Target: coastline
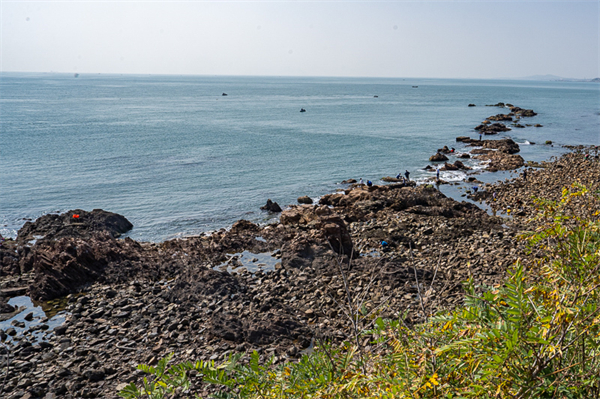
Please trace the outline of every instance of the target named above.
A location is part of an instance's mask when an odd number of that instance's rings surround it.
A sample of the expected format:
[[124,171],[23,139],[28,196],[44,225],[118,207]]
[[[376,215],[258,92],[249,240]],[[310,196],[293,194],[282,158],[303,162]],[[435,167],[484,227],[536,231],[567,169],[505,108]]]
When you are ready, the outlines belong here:
[[[462,302],[462,281],[472,276],[478,284],[493,285],[502,281],[506,268],[519,256],[525,256],[517,235],[528,226],[525,221],[531,214],[531,201],[517,201],[532,194],[550,199],[560,194],[560,188],[576,179],[591,186],[598,183],[600,175],[597,161],[573,152],[529,170],[527,181],[522,176],[488,185],[471,199],[488,200],[492,192],[497,192],[496,210],[521,209],[524,213],[509,219],[491,216],[471,203],[460,203],[442,194],[435,186],[402,187],[399,183],[368,188],[353,186],[340,193],[323,195],[317,205],[294,205],[283,212],[278,223],[261,226],[242,220],[209,235],[151,243],[121,239],[101,228],[79,233],[77,223],[68,234],[37,238],[32,246],[26,244],[35,233],[3,246],[3,288],[28,286],[28,293],[41,300],[67,295],[66,323],[46,335],[47,340],[34,339],[35,330],[15,328],[16,335],[0,334],[10,344],[2,356],[10,355],[14,362],[8,372],[9,392],[50,393],[66,397],[97,395],[115,397],[119,385],[136,379],[135,364],[153,363],[172,351],[177,361],[201,359],[220,360],[231,353],[256,350],[264,356],[275,354],[278,361],[293,360],[309,347],[313,338],[344,339],[350,326],[335,302],[344,296],[338,261],[347,268],[349,283],[372,309],[385,302],[381,316],[396,318],[408,310],[407,323],[417,323],[434,310],[454,307]],[[254,273],[238,269],[228,274],[218,268],[234,268],[244,261],[238,254],[244,252],[273,255],[273,264],[259,267],[260,260],[245,265],[256,264]],[[5,249],[17,250],[17,263],[10,263]],[[85,219],[88,213],[76,211]],[[388,242],[384,251],[380,241]]]

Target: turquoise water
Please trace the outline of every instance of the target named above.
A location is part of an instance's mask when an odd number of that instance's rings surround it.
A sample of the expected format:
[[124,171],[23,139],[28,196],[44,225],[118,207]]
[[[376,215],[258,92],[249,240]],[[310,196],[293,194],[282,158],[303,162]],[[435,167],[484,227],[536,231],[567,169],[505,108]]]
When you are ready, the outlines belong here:
[[[488,116],[508,111],[483,105],[505,102],[534,110],[540,114],[523,122],[543,124],[544,128],[515,129],[507,134],[519,143],[553,141],[559,144],[600,144],[600,85],[592,83],[409,79],[94,75],[28,74],[1,73],[0,84],[0,234],[14,237],[26,219],[34,219],[47,212],[100,208],[125,215],[135,225],[131,238],[154,241],[226,227],[241,218],[262,222],[269,221],[269,216],[258,209],[270,198],[284,207],[303,195],[317,197],[341,187],[338,183],[348,178],[377,180],[409,169],[417,180],[430,175],[421,170],[435,150],[445,145],[457,147],[454,137],[463,135],[478,136],[472,129]],[[522,154],[526,159],[541,160],[561,152],[558,146],[522,145]]]

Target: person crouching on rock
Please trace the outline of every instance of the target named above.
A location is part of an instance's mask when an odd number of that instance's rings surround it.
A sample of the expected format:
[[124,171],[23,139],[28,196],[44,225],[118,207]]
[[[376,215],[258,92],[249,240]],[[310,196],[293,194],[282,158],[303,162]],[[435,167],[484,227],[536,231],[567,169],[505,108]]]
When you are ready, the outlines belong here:
[[367,186],[370,187],[372,187],[373,184],[372,183],[369,179],[367,182]]

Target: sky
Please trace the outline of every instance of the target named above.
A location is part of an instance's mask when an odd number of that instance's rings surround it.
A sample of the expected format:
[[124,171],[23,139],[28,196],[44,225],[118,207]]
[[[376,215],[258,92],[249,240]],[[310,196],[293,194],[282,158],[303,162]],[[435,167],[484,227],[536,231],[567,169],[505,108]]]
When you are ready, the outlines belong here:
[[40,1],[0,0],[0,71],[90,73],[224,75],[470,78],[514,78],[548,74],[579,79],[600,77],[600,4],[598,0],[576,1],[334,1]]

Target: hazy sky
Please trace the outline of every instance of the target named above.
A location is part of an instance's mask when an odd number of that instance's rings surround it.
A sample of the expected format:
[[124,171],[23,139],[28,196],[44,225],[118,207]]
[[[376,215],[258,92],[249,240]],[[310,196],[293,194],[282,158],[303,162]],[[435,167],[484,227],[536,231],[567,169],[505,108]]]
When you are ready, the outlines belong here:
[[371,1],[12,1],[0,0],[1,11],[0,66],[1,71],[228,75],[422,77],[457,78],[495,78],[550,74],[572,78],[591,78],[600,76],[599,65],[599,1]]

